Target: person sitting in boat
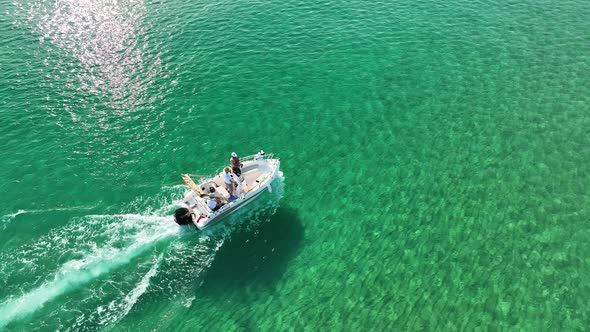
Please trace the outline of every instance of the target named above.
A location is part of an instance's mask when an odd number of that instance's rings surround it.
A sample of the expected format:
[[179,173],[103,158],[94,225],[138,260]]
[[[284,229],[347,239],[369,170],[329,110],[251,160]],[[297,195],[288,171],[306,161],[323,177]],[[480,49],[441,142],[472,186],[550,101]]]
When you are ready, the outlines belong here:
[[216,211],[224,205],[219,199],[219,198],[214,197],[210,197],[207,202],[207,205],[212,211]]
[[240,177],[241,173],[241,168],[243,165],[240,161],[237,154],[238,153],[232,152],[230,159],[230,164],[234,173],[236,174],[236,176]]
[[231,197],[232,195],[233,197],[236,181],[232,175],[231,170],[228,166],[224,170],[224,182],[227,190]]
[[210,186],[208,190],[209,194],[207,195],[211,198],[214,198],[219,200],[222,202],[226,201],[225,200],[224,196],[219,192],[212,186]]

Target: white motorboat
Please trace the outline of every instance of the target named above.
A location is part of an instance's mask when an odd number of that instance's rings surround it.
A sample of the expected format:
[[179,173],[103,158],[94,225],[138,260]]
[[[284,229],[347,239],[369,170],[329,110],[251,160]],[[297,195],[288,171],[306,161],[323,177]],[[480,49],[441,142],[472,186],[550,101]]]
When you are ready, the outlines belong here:
[[[192,190],[185,194],[181,207],[175,211],[175,221],[181,225],[193,223],[198,229],[202,229],[232,213],[255,199],[266,190],[272,191],[271,184],[277,177],[282,177],[282,173],[279,169],[280,165],[280,159],[273,159],[273,153],[265,155],[263,151],[253,155],[239,158],[243,165],[239,177],[231,172],[231,176],[234,181],[231,187],[225,184],[223,170],[216,175],[211,177],[189,174],[182,174],[182,178]],[[229,193],[233,188],[233,194]],[[192,179],[197,179],[198,183]]]

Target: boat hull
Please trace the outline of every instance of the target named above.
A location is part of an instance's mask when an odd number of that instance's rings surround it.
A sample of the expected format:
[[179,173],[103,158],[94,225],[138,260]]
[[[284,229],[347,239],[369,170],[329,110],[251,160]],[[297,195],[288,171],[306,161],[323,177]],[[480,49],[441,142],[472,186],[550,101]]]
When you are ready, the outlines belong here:
[[201,230],[217,222],[243,207],[257,198],[266,190],[272,191],[271,185],[277,178],[281,176],[280,167],[280,159],[269,159],[265,161],[271,166],[271,171],[266,178],[249,191],[245,193],[228,203],[218,210],[208,215],[195,215],[193,223],[199,230]]

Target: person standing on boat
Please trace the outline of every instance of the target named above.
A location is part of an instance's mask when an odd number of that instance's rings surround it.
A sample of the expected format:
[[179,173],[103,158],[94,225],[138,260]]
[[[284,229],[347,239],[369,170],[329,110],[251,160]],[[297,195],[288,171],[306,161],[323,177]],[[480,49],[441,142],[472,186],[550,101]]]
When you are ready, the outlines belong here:
[[237,154],[234,152],[232,152],[230,159],[230,164],[234,173],[235,173],[238,178],[241,176],[241,168],[243,165],[240,161]]
[[231,197],[232,195],[233,197],[236,182],[234,178],[232,176],[231,169],[227,166],[224,170],[224,180],[226,188]]

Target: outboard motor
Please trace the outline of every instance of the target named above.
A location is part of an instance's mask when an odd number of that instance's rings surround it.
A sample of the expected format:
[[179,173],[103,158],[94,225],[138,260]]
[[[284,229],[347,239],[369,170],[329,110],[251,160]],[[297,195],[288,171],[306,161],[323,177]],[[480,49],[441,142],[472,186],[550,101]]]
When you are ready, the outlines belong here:
[[182,225],[186,225],[192,223],[192,215],[188,208],[178,208],[175,212],[174,217],[177,224]]

